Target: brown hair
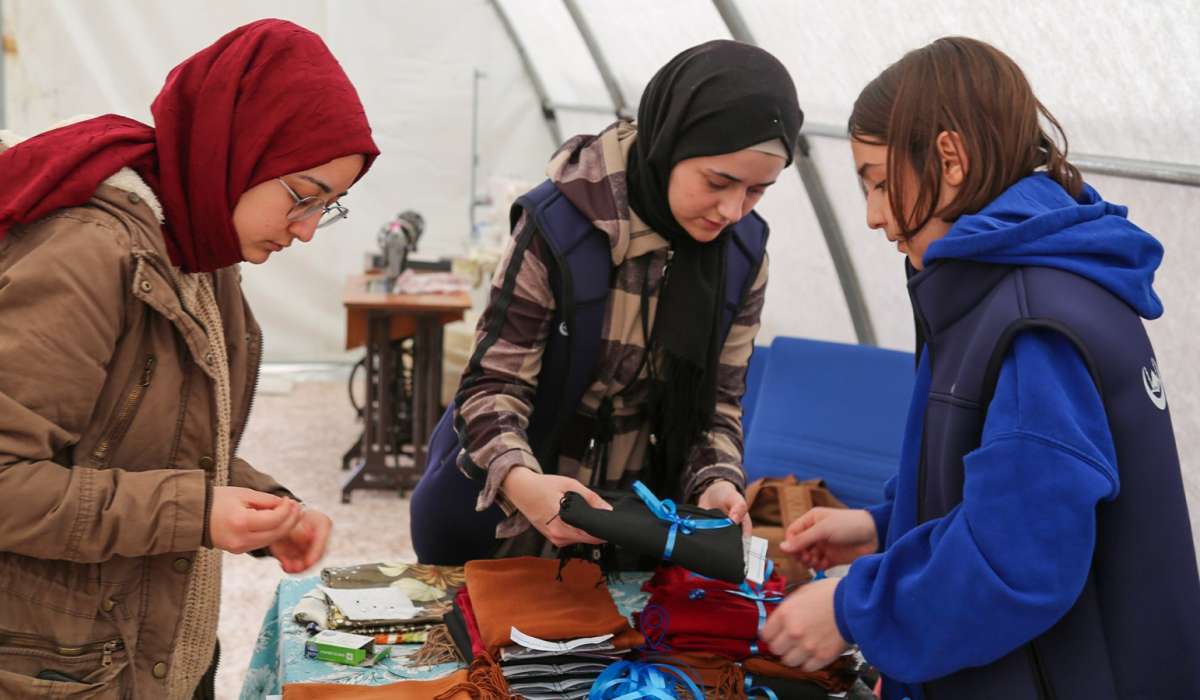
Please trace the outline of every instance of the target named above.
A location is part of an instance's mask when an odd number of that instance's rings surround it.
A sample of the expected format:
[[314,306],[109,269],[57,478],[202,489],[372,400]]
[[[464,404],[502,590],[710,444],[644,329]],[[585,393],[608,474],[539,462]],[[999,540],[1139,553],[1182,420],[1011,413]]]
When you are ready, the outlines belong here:
[[[982,208],[1018,180],[1041,168],[1075,198],[1081,193],[1082,176],[1067,160],[1067,139],[1059,123],[1036,98],[1024,74],[1010,57],[985,42],[963,37],[945,37],[908,53],[865,86],[855,102],[848,126],[851,139],[889,146],[887,174],[890,207],[905,236],[912,236],[935,216],[949,221]],[[958,134],[969,165],[961,188],[954,200],[938,212],[937,208],[941,182],[941,163],[936,139],[943,130]],[[905,172],[915,172],[919,186],[912,213],[905,217],[902,207],[905,200]],[[1044,117],[1050,129],[1043,129],[1038,116]],[[1061,150],[1051,135],[1062,141]]]

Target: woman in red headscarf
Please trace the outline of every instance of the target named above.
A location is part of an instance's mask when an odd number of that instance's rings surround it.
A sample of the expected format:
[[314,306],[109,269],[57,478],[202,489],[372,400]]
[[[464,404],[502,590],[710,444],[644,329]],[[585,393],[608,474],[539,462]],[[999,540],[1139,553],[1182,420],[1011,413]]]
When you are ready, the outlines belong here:
[[261,354],[261,334],[240,290],[238,262],[257,263],[346,215],[339,201],[378,155],[359,97],[337,62],[317,35],[285,21],[265,20],[237,29],[175,68],[152,106],[154,128],[113,114],[59,128],[18,144],[10,137],[0,142],[0,495],[0,697],[32,697],[48,690],[74,697],[190,698],[212,696],[222,552],[265,551],[289,573],[308,569],[322,556],[331,526],[329,517],[299,505],[291,493],[235,455],[253,398]]

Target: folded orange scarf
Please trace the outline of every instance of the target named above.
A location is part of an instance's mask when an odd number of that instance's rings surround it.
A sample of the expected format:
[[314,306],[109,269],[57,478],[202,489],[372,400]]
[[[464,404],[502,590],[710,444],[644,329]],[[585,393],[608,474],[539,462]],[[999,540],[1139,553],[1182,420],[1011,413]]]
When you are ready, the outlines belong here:
[[307,683],[291,683],[283,685],[283,700],[511,700],[515,697],[509,693],[507,685],[499,666],[490,658],[485,655],[472,662],[471,667],[434,680],[409,680],[378,686],[359,686],[339,684]]
[[470,691],[471,686],[468,682],[468,671],[464,669],[442,678],[434,680],[411,680],[376,686],[363,686],[317,683],[290,683],[283,686],[283,700],[454,700],[478,700],[478,692],[474,696]]
[[857,676],[854,670],[855,664],[851,657],[841,656],[823,669],[813,672],[805,671],[799,668],[784,665],[781,661],[758,657],[749,657],[742,662],[745,672],[753,676],[771,677],[813,682],[832,693],[847,692],[855,683]]
[[510,630],[515,627],[524,633],[543,640],[558,641],[609,634],[615,635],[611,643],[619,650],[641,645],[644,639],[618,610],[607,588],[601,570],[593,563],[572,559],[562,568],[560,581],[558,561],[533,557],[518,557],[505,559],[469,561],[465,566],[467,588],[484,647],[494,655],[502,647],[512,644]]

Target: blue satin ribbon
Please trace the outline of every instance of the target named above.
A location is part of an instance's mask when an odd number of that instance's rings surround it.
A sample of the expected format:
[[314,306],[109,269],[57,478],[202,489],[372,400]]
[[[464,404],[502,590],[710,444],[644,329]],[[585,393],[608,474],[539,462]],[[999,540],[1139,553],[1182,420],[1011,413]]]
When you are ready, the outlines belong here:
[[[727,593],[745,598],[755,602],[758,612],[757,632],[761,634],[766,622],[767,614],[765,603],[780,603],[785,596],[765,592],[765,582],[757,586],[753,585],[747,580],[741,584],[737,590],[728,590]],[[774,563],[771,559],[766,562],[765,579],[769,580],[773,571]],[[751,644],[751,655],[757,654],[757,644]]]
[[636,480],[633,484],[633,490],[655,516],[661,520],[671,523],[662,559],[668,562],[672,556],[678,532],[688,536],[697,530],[717,529],[734,525],[730,518],[708,519],[696,519],[678,514],[676,503],[670,499],[659,500],[642,482]]
[[[628,661],[618,661],[607,668],[594,682],[589,692],[588,700],[704,700],[704,694],[688,673],[668,664],[644,663]],[[676,685],[683,685],[691,698],[680,698],[676,691]]]
[[754,686],[752,676],[746,673],[744,682],[745,691],[748,697],[754,694],[760,694],[768,698],[768,700],[778,700],[778,695],[771,689],[764,686]]

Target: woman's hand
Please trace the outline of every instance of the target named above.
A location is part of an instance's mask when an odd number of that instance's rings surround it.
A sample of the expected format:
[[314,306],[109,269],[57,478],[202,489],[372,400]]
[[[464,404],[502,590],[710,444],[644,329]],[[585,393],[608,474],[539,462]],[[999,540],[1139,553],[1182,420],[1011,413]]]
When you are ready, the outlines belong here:
[[598,509],[612,510],[611,506],[603,499],[574,478],[556,475],[539,474],[525,467],[515,467],[507,475],[502,485],[502,489],[509,500],[551,544],[559,548],[573,544],[603,544],[603,541],[565,523],[558,516],[562,497],[569,492],[579,493],[591,507]]
[[311,568],[323,557],[332,527],[332,522],[328,516],[314,509],[303,509],[303,513],[298,523],[282,537],[269,546],[269,551],[279,562],[284,572],[291,574],[299,573]]
[[303,514],[301,506],[293,500],[241,487],[219,486],[213,488],[209,524],[210,539],[214,548],[238,554],[266,547],[287,534],[299,523]]
[[709,484],[699,498],[697,505],[702,508],[724,511],[735,524],[740,524],[744,535],[748,536],[752,534],[752,523],[748,513],[748,507],[744,497],[733,483],[722,479],[718,479]]
[[861,556],[878,551],[879,544],[874,520],[867,510],[853,510],[818,507],[812,509],[789,525],[784,540],[780,546],[783,551],[790,554],[805,565],[816,570],[823,570],[836,565],[849,564]]

